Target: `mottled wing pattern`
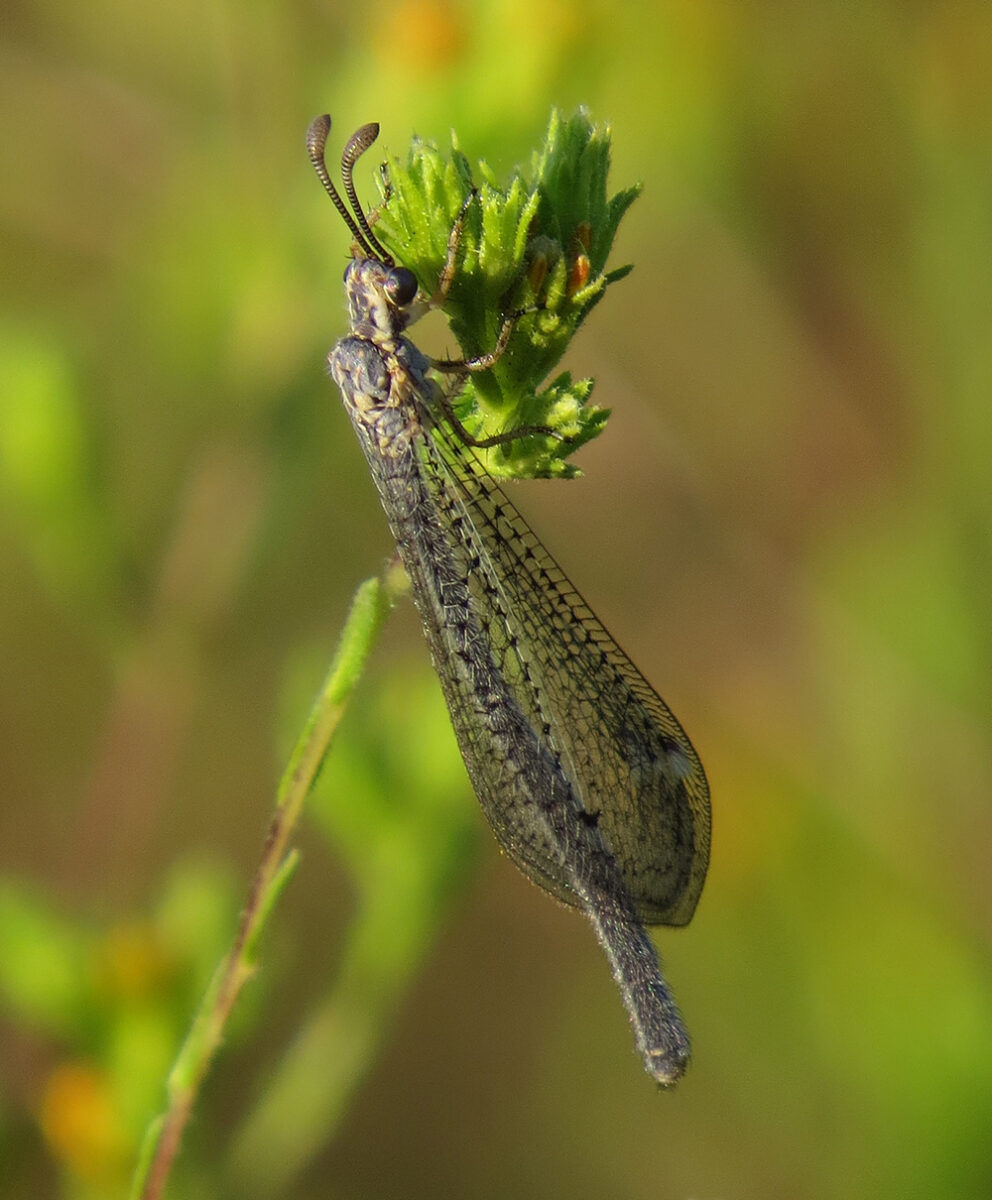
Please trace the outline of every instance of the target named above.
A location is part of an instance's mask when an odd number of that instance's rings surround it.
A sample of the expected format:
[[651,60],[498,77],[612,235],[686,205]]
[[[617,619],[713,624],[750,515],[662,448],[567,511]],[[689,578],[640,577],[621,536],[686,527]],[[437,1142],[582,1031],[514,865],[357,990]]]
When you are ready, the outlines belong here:
[[[424,479],[450,533],[449,544],[469,583],[472,605],[499,668],[532,728],[558,758],[586,815],[594,822],[619,866],[638,915],[648,924],[684,925],[691,917],[703,885],[709,858],[710,816],[708,785],[697,755],[674,715],[606,631],[522,517],[471,452],[443,425],[435,423],[420,452]],[[564,873],[546,847],[512,836],[515,816],[509,811],[502,764],[489,746],[479,745],[479,724],[458,697],[447,696],[459,741],[479,761],[472,773],[482,805],[502,844],[531,878],[566,902],[578,903]],[[421,412],[421,422],[431,423],[431,413]]]

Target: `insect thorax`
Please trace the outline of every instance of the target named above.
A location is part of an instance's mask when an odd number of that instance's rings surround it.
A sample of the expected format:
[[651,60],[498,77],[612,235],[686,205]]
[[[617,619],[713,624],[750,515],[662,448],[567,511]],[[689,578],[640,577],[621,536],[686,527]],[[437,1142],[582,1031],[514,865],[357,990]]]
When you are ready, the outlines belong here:
[[406,309],[396,307],[387,295],[386,284],[390,277],[390,269],[375,259],[353,258],[347,266],[344,275],[344,280],[351,333],[376,342],[398,338],[409,322],[410,316]]
[[361,439],[379,454],[392,458],[407,453],[410,442],[421,429],[423,411],[432,407],[436,385],[426,376],[431,363],[402,332],[411,317],[410,305],[396,304],[389,287],[395,282],[397,271],[372,258],[355,258],[347,266],[344,278],[351,327],[349,333],[336,344],[328,358],[330,372],[341,391],[343,402]]

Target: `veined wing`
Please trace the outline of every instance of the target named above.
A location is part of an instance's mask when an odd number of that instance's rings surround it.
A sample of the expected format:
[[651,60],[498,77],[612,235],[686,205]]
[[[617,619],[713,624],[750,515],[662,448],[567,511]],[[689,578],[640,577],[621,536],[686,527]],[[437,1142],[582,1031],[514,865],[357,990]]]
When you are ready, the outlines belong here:
[[[421,454],[424,481],[454,538],[449,541],[470,590],[471,604],[500,671],[537,738],[560,763],[588,823],[594,824],[617,864],[637,913],[646,923],[680,925],[691,919],[708,867],[710,835],[709,790],[698,756],[674,715],[600,623],[523,518],[475,457],[443,424],[432,425]],[[478,727],[460,696],[447,695],[460,745],[478,760],[469,766],[480,800],[499,839],[524,872],[567,903],[579,903],[565,874],[541,845],[507,836],[505,773],[497,755],[478,745]]]

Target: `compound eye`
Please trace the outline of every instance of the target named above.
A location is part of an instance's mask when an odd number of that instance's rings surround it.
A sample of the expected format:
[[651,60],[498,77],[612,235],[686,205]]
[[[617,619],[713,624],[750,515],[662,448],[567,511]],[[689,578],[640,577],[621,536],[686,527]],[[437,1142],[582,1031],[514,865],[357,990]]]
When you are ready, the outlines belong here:
[[394,306],[402,308],[412,303],[418,291],[418,285],[416,277],[412,271],[404,267],[397,267],[390,270],[384,285],[387,297]]

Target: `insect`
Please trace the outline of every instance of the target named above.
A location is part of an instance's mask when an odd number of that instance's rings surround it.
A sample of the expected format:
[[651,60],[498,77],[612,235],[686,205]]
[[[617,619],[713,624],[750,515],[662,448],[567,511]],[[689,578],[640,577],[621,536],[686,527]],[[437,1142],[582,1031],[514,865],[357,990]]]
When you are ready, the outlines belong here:
[[453,413],[444,375],[457,387],[470,373],[490,368],[505,348],[518,314],[507,314],[493,351],[474,360],[433,360],[422,354],[404,333],[409,324],[444,296],[456,269],[462,213],[454,225],[435,297],[423,297],[413,272],[397,263],[376,238],[354,191],[353,166],[378,135],[378,125],[363,126],[347,143],[340,164],[347,207],[328,175],[324,156],[331,118],[322,115],[309,126],[306,148],[315,169],[356,243],[344,277],[351,331],[329,353],[329,366],[361,445],[407,574],[470,780],[501,847],[531,880],[560,900],[585,911],[608,958],[648,1072],[663,1086],[678,1082],[689,1060],[690,1040],[644,925],[688,923],[697,904],[708,866],[710,835],[709,790],[698,756],[674,715],[613,640],[472,451],[535,432],[530,426],[479,440],[470,436]]

